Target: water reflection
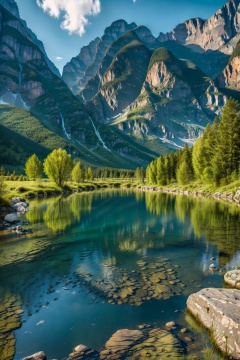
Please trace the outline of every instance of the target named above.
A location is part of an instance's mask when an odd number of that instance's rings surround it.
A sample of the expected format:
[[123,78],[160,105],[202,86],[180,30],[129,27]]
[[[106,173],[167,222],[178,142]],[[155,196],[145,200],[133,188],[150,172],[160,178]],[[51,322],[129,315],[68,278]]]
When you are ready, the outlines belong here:
[[219,265],[223,268],[236,254],[240,248],[239,238],[240,230],[240,209],[236,204],[226,203],[212,199],[192,197],[181,195],[174,197],[172,195],[159,193],[146,193],[146,207],[151,213],[156,215],[165,214],[169,217],[169,215],[175,213],[178,220],[185,224],[190,220],[190,223],[196,237],[196,238],[200,239],[205,235],[207,242],[207,247],[212,244],[216,244],[218,249]]
[[43,221],[46,226],[54,232],[58,232],[64,230],[76,221],[80,221],[82,213],[90,213],[92,204],[92,194],[77,194],[64,198],[65,197],[60,197],[56,199],[45,202],[34,202],[31,204],[30,211],[26,213],[27,220],[31,222],[31,224],[35,224]]

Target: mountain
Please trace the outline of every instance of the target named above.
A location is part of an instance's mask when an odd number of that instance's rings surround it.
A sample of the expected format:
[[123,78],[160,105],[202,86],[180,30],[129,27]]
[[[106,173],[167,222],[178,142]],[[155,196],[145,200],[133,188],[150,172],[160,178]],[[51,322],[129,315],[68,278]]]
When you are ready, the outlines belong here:
[[175,148],[183,146],[184,142],[193,140],[201,134],[204,128],[210,119],[214,117],[220,106],[223,106],[226,99],[224,95],[219,93],[212,80],[209,78],[191,62],[187,60],[178,60],[167,48],[159,48],[153,53],[149,63],[148,70],[140,94],[118,118],[111,123],[112,126],[117,126],[118,130],[132,136],[146,140],[159,140],[171,147]]
[[240,23],[240,0],[229,0],[226,4],[211,17],[207,21],[200,18],[191,19],[183,23],[178,25],[169,33],[164,34],[160,32],[158,39],[161,43],[169,40],[173,40],[191,48],[194,50],[202,53],[210,50],[213,51],[218,50],[221,52],[229,54],[233,51],[233,47],[227,46],[235,37],[239,37]]
[[[107,28],[102,36],[95,39],[87,46],[83,47],[78,55],[65,65],[62,79],[56,72],[47,56],[43,45],[20,17],[15,1],[0,0],[0,104],[11,104],[23,108],[27,111],[17,136],[24,136],[25,131],[32,123],[31,116],[49,131],[49,138],[59,137],[55,144],[64,142],[63,147],[68,147],[73,155],[94,166],[133,168],[137,166],[146,166],[153,158],[183,146],[185,142],[192,143],[202,132],[207,123],[219,115],[229,95],[239,96],[238,76],[239,72],[238,13],[240,0],[231,0],[213,16],[208,20],[192,19],[178,26],[170,33],[155,38],[147,27],[130,24],[123,20],[116,21]],[[6,136],[15,139],[14,126],[18,127],[18,117],[11,116],[13,127],[6,127],[6,120],[1,126]],[[9,116],[10,110],[3,106],[2,111],[5,117]]]
[[116,54],[109,66],[104,73],[98,85],[98,92],[93,101],[94,107],[98,110],[100,117],[98,121],[105,123],[107,119],[115,116],[123,111],[140,93],[143,82],[145,78],[149,62],[151,57],[151,53],[147,47],[137,39],[131,41],[134,37],[127,33],[127,37],[130,41],[124,47],[124,39],[119,40],[123,46]]
[[27,109],[51,131],[64,138],[75,148],[74,155],[82,158],[89,163],[95,166],[107,166],[131,168],[137,165],[146,165],[156,154],[136,146],[110,128],[102,124],[100,128],[89,115],[85,108],[69,89],[63,80],[53,73],[45,57],[46,56],[33,33],[25,27],[25,23],[17,16],[0,5],[0,104],[10,104]]
[[[123,20],[119,20],[114,22],[105,30],[104,35],[100,39],[98,38],[91,42],[88,46],[83,48],[78,56],[74,58],[68,63],[67,63],[63,69],[63,74],[62,76],[64,80],[74,93],[75,94],[84,87],[88,80],[92,78],[95,74],[104,56],[106,51],[111,44],[113,42],[119,37],[127,31],[136,28],[136,24],[134,23],[129,24]],[[75,68],[82,69],[76,73],[75,70]]]

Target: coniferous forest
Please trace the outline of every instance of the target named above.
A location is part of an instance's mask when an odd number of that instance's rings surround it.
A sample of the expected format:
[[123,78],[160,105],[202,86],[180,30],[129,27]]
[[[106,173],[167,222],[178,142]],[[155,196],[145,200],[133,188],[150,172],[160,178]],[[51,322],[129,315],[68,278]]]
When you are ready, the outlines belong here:
[[208,124],[203,134],[196,142],[192,148],[189,148],[187,144],[177,152],[162,156],[151,162],[147,168],[146,175],[148,184],[157,185],[168,185],[176,181],[181,185],[185,185],[194,180],[199,180],[203,183],[213,183],[217,186],[224,185],[238,179],[239,175],[240,159],[240,144],[239,140],[240,134],[240,116],[239,112],[240,108],[238,101],[230,98],[223,109],[222,116],[219,118],[216,117],[213,124]]

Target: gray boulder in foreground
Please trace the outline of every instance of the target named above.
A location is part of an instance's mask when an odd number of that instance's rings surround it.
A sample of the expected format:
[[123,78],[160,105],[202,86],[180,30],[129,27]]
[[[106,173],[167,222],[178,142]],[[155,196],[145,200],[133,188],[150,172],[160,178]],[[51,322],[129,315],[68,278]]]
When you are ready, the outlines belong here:
[[240,290],[234,289],[224,289],[206,288],[189,296],[187,302],[187,308],[206,328],[210,330],[216,343],[223,352],[228,354],[232,359],[240,359]]
[[46,355],[45,353],[41,351],[42,352],[39,352],[24,358],[21,360],[46,360]]

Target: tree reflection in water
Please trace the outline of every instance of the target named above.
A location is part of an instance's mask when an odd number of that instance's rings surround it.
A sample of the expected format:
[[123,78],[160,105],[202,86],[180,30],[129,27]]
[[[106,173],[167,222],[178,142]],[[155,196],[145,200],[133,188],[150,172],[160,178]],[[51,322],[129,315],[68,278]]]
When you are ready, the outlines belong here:
[[204,234],[207,241],[207,246],[214,243],[217,245],[219,254],[219,265],[223,267],[235,256],[236,252],[240,250],[239,236],[240,232],[240,208],[235,204],[218,201],[211,198],[201,198],[182,195],[173,196],[169,194],[150,192],[145,194],[146,207],[151,213],[156,215],[165,214],[169,215],[175,213],[178,220],[184,223],[189,219],[195,235],[199,240]]

